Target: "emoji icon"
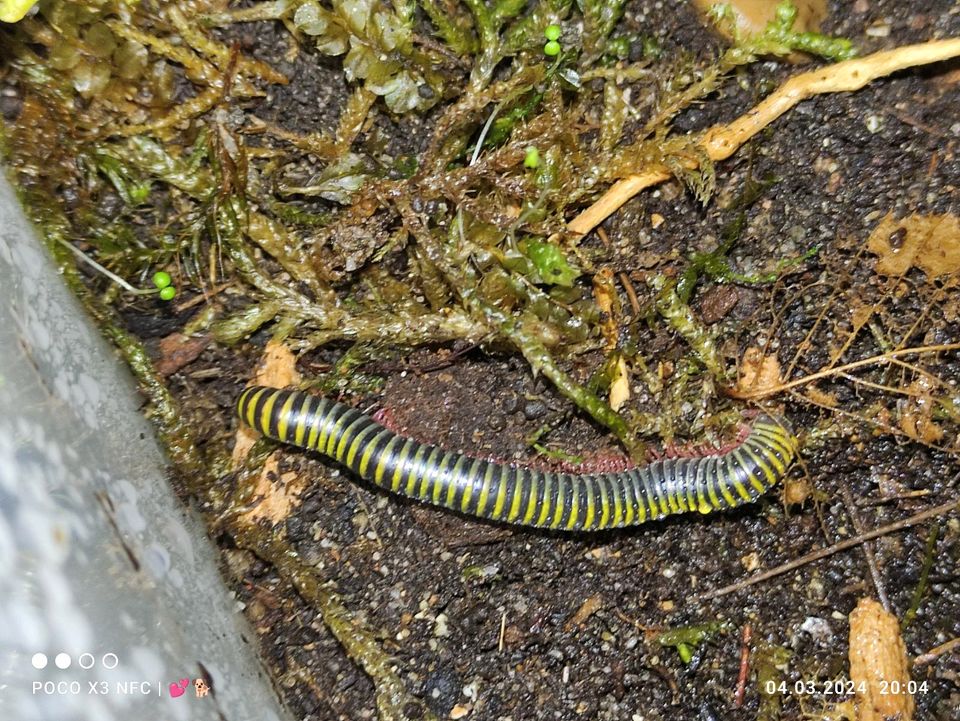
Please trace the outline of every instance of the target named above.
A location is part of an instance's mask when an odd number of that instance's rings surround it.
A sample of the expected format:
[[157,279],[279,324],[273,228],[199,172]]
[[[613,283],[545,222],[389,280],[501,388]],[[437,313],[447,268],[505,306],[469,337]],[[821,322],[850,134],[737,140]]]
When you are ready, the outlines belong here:
[[198,678],[194,681],[196,697],[199,698],[203,697],[207,695],[209,691],[209,687],[202,678]]
[[186,688],[189,684],[189,679],[185,678],[170,684],[169,689],[170,696],[174,698],[181,697],[184,693]]

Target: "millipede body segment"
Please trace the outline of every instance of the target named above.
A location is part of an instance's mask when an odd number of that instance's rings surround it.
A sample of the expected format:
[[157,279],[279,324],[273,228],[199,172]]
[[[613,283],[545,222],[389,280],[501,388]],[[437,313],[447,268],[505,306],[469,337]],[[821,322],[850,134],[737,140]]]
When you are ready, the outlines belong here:
[[672,514],[697,510],[703,514],[752,502],[782,479],[797,455],[798,442],[786,421],[760,414],[742,443],[729,452],[693,458],[664,458],[644,466],[619,472],[581,474],[543,471],[476,458],[400,436],[350,406],[302,392],[250,386],[238,398],[237,411],[243,421],[268,437],[327,455],[384,490],[474,516],[512,524],[573,531],[588,531],[636,525]]

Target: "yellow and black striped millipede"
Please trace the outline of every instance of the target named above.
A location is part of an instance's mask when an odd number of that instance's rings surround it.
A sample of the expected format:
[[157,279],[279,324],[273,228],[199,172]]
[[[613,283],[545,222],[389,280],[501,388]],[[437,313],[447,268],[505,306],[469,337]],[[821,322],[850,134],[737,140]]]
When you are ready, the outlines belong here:
[[669,515],[695,510],[705,513],[753,502],[783,478],[797,453],[797,440],[786,422],[764,414],[756,418],[744,442],[729,452],[692,458],[667,458],[637,468],[618,472],[581,474],[542,471],[475,458],[400,436],[350,406],[302,392],[251,386],[240,395],[236,408],[241,420],[270,438],[325,454],[384,490],[477,517],[519,525],[575,531],[589,531],[635,525]]

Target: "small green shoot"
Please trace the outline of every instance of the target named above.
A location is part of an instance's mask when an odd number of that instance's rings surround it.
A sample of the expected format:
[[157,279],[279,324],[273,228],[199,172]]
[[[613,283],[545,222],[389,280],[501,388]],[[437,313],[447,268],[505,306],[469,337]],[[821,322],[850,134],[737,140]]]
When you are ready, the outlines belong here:
[[581,273],[571,267],[562,251],[555,245],[547,242],[532,240],[528,240],[521,244],[521,250],[532,263],[542,283],[567,287],[572,287],[574,281]]
[[703,624],[673,629],[663,632],[657,639],[661,646],[675,648],[684,664],[688,664],[692,661],[694,653],[697,647],[717,634],[728,630],[728,625],[723,622],[709,622]]
[[538,148],[535,146],[530,146],[525,150],[524,166],[529,169],[536,169],[540,163],[540,156]]

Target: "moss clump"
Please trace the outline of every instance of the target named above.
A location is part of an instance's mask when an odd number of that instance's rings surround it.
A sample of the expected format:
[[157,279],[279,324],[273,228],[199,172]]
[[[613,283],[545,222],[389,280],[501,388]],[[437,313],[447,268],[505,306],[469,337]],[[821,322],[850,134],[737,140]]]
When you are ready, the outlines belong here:
[[[717,87],[723,76],[762,53],[779,55],[800,49],[837,56],[837,45],[790,31],[793,17],[785,7],[762,35],[745,39],[703,68],[676,64],[655,71],[648,56],[623,62],[615,34],[626,3],[566,0],[420,3],[359,0],[262,2],[226,12],[216,3],[142,5],[114,0],[44,3],[38,15],[5,32],[4,52],[24,92],[20,116],[9,130],[10,159],[22,187],[70,208],[68,238],[92,260],[136,285],[158,270],[169,274],[180,298],[230,285],[230,300],[209,323],[219,341],[232,344],[263,328],[273,328],[304,351],[335,340],[401,346],[457,340],[498,342],[517,349],[581,409],[616,433],[636,453],[635,433],[658,427],[692,385],[685,379],[668,408],[621,417],[564,366],[578,356],[598,370],[607,362],[583,356],[600,348],[600,314],[592,299],[591,277],[614,261],[606,249],[568,236],[563,229],[570,212],[595,197],[605,185],[652,162],[670,167],[705,201],[715,184],[711,164],[698,156],[700,170],[689,170],[697,138],[669,133],[672,118]],[[256,109],[290,79],[274,65],[221,38],[256,24],[279,23],[288,30],[285,60],[317,64],[323,56],[337,58],[351,92],[333,129],[286,127],[264,120]],[[649,301],[688,343],[714,379],[726,375],[719,355],[686,306],[697,276],[726,281],[766,281],[777,277],[738,277],[721,258],[729,244],[712,256],[695,255],[685,267],[677,295],[666,277],[651,279]],[[377,116],[421,113],[433,107],[436,119],[419,157],[398,158],[371,137],[358,142]],[[659,88],[646,108],[626,101],[625,85],[655,79]],[[90,286],[114,304],[137,302],[94,277]],[[546,36],[564,48],[554,59],[542,53]],[[653,361],[633,352],[626,354],[639,369]],[[627,119],[646,114],[641,125]]]

